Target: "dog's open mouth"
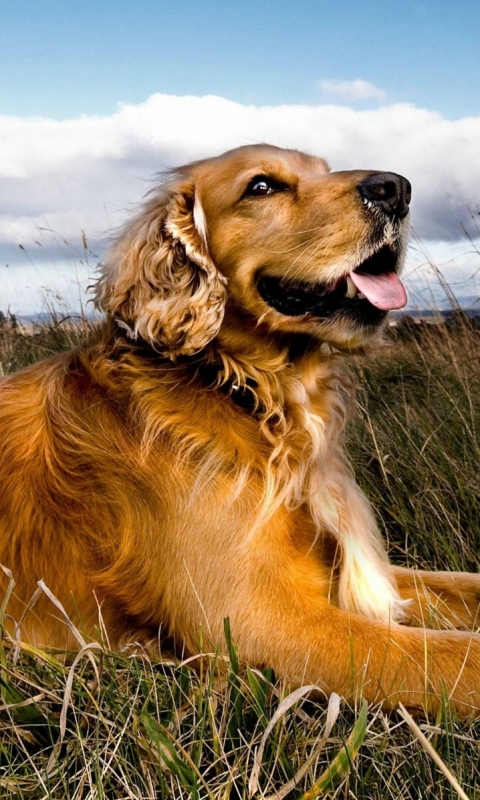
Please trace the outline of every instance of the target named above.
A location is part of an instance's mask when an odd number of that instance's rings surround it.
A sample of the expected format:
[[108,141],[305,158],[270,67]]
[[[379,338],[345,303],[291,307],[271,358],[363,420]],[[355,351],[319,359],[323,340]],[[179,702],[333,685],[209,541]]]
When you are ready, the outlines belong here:
[[288,316],[301,316],[308,314],[318,317],[330,317],[336,314],[346,313],[360,321],[371,323],[381,320],[389,310],[403,308],[407,301],[407,295],[403,284],[396,273],[398,254],[385,244],[380,250],[356,267],[353,271],[329,284],[286,281],[281,277],[263,275],[258,282],[257,288],[263,299],[271,306],[281,313]]

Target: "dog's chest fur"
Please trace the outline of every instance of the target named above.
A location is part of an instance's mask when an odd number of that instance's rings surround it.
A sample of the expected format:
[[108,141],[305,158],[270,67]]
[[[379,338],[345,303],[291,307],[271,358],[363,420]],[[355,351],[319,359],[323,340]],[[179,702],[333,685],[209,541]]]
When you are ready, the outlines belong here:
[[[145,417],[144,435],[147,442],[159,435],[176,454],[178,463],[188,470],[187,504],[198,509],[213,507],[210,501],[201,502],[209,493],[214,494],[217,524],[223,518],[227,537],[232,518],[237,521],[243,546],[247,547],[276,524],[276,515],[281,510],[289,516],[288,534],[294,548],[308,556],[317,550],[322,562],[331,564],[330,597],[342,607],[371,618],[387,621],[402,617],[402,607],[394,585],[386,576],[386,557],[370,506],[357,485],[341,446],[341,430],[345,421],[347,388],[344,371],[331,358],[324,362],[316,357],[300,369],[289,366],[276,373],[237,375],[230,379],[235,388],[230,391],[229,382],[205,389],[200,383],[181,400],[178,383],[162,394],[162,402]],[[243,387],[248,386],[246,408]],[[176,410],[182,401],[182,415]]]

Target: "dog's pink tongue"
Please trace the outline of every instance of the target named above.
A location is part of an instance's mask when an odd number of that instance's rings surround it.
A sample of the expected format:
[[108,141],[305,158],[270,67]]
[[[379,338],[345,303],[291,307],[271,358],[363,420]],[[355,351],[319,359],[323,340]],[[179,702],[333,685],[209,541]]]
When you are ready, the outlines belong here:
[[386,311],[403,308],[407,302],[407,296],[405,288],[403,284],[395,272],[391,272],[375,275],[364,273],[351,272],[350,277],[357,288],[376,308]]

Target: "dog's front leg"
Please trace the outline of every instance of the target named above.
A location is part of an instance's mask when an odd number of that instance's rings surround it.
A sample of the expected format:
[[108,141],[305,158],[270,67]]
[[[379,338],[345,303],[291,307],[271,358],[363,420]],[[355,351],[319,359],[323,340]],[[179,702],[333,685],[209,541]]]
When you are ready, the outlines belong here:
[[426,627],[448,627],[474,629],[480,628],[480,574],[469,573],[424,571],[397,567],[391,567],[402,599],[411,600],[405,608],[405,612],[410,624]]
[[480,714],[480,636],[460,631],[436,631],[374,621],[342,610],[332,605],[325,599],[300,594],[296,588],[278,581],[266,585],[260,606],[258,595],[254,602],[243,606],[243,614],[231,616],[232,631],[242,657],[249,661],[272,666],[278,674],[295,683],[314,683],[327,693],[334,691],[350,699],[361,693],[369,702],[380,702],[390,709],[401,702],[408,707],[437,710],[446,696],[461,715]]

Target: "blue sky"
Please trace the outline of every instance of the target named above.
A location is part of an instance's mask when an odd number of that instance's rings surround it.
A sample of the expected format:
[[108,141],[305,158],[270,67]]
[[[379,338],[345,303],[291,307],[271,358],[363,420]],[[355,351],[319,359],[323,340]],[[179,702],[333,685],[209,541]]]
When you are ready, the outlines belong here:
[[74,3],[67,0],[2,0],[0,7],[0,113],[51,116],[59,120],[77,114],[108,114],[115,110],[117,102],[139,103],[155,92],[179,95],[215,94],[242,103],[264,104],[299,103],[314,104],[328,99],[318,83],[322,80],[352,80],[359,77],[382,88],[389,102],[407,101],[454,118],[479,113],[479,68],[480,4],[471,0],[296,0],[227,0],[223,2],[127,0],[82,0]]
[[[111,232],[137,204],[159,170],[256,140],[297,148],[328,158],[333,169],[366,168],[392,170],[406,175],[413,182],[412,241],[406,273],[413,299],[421,283],[424,303],[438,282],[429,260],[435,262],[460,294],[475,299],[480,293],[480,2],[427,0],[230,0],[221,3],[178,0],[171,2],[132,1],[0,0],[0,307],[30,314],[49,298],[78,306]],[[82,247],[82,230],[91,244],[88,255]]]

